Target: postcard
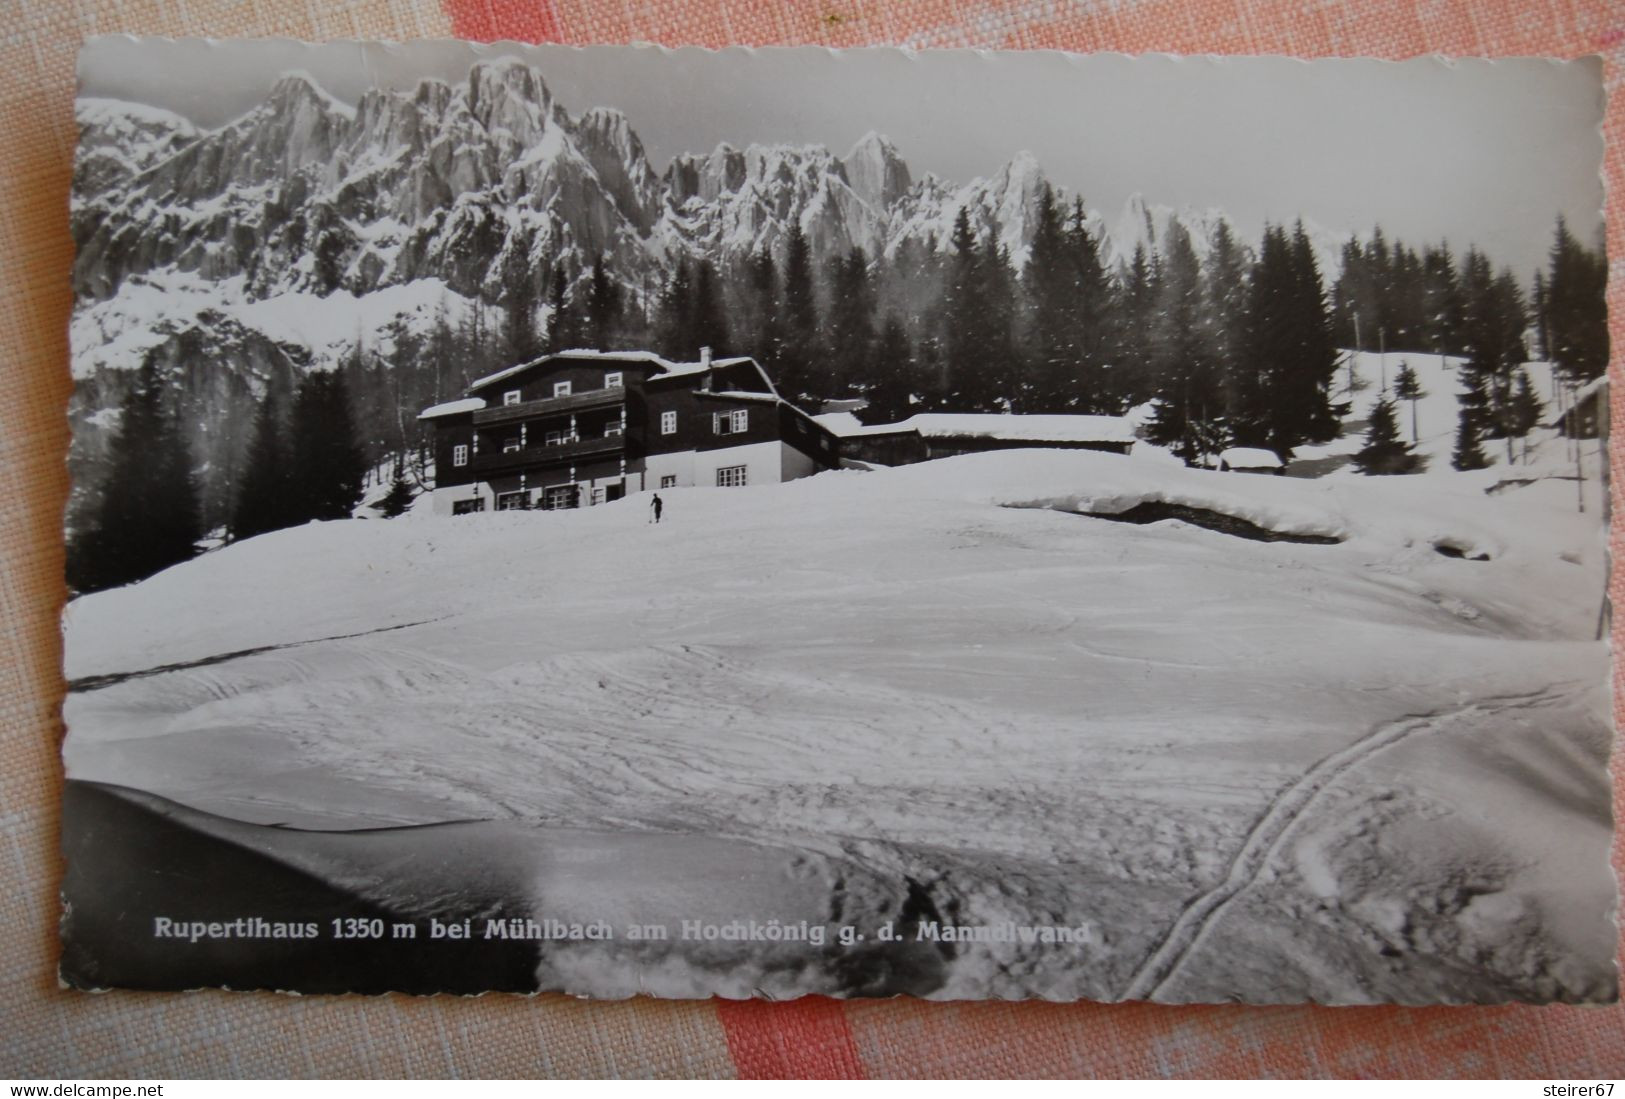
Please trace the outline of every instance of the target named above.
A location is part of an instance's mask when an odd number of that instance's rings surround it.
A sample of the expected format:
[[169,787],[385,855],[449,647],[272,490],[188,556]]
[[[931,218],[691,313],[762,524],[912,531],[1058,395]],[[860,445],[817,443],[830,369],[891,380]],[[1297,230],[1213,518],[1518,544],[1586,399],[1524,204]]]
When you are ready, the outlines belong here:
[[80,54],[74,232],[63,895],[61,981],[74,988],[566,993],[591,997],[840,997],[1369,1003],[1613,1002],[1618,992],[1612,840],[1601,62],[1141,57],[1028,53],[616,48],[103,38]]

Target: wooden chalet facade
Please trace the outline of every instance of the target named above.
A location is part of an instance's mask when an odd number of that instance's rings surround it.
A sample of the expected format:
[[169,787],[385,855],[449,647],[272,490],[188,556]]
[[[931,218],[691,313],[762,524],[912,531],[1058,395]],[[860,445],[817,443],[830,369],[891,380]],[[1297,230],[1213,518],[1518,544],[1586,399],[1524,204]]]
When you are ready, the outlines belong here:
[[574,508],[609,502],[638,491],[691,486],[738,486],[790,480],[839,465],[836,435],[779,396],[760,365],[748,358],[711,359],[707,350],[696,363],[671,363],[651,353],[574,350],[556,353],[494,373],[471,384],[464,398],[424,410],[418,418],[433,425],[435,461],[433,511],[449,515],[489,510]]

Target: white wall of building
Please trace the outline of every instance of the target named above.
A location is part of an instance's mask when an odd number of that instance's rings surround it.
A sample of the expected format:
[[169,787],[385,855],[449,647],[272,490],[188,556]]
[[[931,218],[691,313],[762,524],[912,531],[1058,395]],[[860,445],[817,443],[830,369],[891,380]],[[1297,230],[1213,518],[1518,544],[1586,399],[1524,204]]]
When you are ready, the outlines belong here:
[[480,498],[484,500],[484,510],[492,511],[495,507],[494,495],[487,483],[475,482],[476,483],[436,488],[432,490],[431,503],[433,514],[439,516],[451,516],[454,512],[454,502],[459,501]]
[[778,483],[785,478],[785,452],[790,450],[777,440],[705,451],[687,451],[665,454],[652,454],[646,459],[644,484],[647,489],[658,490],[666,476],[675,476],[677,487],[716,487],[718,469],[742,465],[746,467],[746,484],[751,485]]
[[645,490],[659,490],[666,477],[676,477],[675,486],[690,487],[694,484],[694,465],[695,451],[686,451],[648,455],[644,462],[642,486]]
[[782,480],[787,481],[813,475],[823,468],[810,456],[788,443],[782,443],[781,466]]
[[[675,477],[677,487],[716,487],[718,469],[735,466],[746,466],[746,485],[770,484],[811,475],[822,468],[809,456],[779,440],[706,451],[686,451],[648,456],[643,469],[630,468],[624,477],[627,495],[660,488],[664,477]],[[457,501],[483,498],[485,512],[496,511],[496,493],[488,481],[434,489],[431,496],[433,514],[451,516]],[[579,478],[574,483],[580,486],[580,506],[591,506],[594,488],[605,490],[623,479],[619,472],[594,478]],[[525,488],[532,507],[542,507],[544,487],[528,478]],[[519,491],[519,478],[503,478],[504,491]],[[569,483],[560,476],[552,483]]]

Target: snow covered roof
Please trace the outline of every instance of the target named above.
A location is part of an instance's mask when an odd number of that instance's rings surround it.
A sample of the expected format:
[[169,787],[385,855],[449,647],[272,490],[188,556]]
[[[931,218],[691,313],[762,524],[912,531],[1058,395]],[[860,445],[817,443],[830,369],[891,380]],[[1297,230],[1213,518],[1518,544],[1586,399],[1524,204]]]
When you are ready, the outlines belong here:
[[483,398],[470,397],[439,404],[426,409],[419,413],[418,419],[423,420],[475,411],[485,408],[487,403]]
[[[813,415],[812,419],[838,437],[844,437],[863,434],[868,430],[850,410]],[[886,425],[891,428],[897,425]]]
[[843,412],[856,412],[866,408],[870,402],[865,398],[852,398],[850,399],[828,399],[823,401],[820,408],[820,414],[829,414]]
[[601,351],[593,349],[574,349],[553,353],[509,367],[471,382],[469,388],[474,391],[556,358],[595,359],[618,362],[646,362],[668,370],[674,365],[651,352],[633,352]]
[[851,412],[834,412],[814,416],[814,420],[839,437],[855,437],[910,433],[929,438],[978,437],[1027,442],[1134,442],[1133,425],[1121,417],[1089,415],[1049,414],[1032,415],[965,413],[921,413],[897,423],[865,425]]
[[1222,451],[1219,455],[1220,463],[1235,469],[1266,468],[1282,468],[1284,464],[1276,453],[1268,449],[1243,447],[1233,447]]
[[555,359],[586,359],[627,363],[646,363],[660,370],[651,377],[670,377],[697,374],[716,367],[730,366],[745,362],[754,362],[748,357],[741,356],[698,362],[674,363],[652,352],[644,351],[606,351],[582,348],[564,350],[509,367],[474,381],[468,388],[476,390],[505,379],[530,368]]
[[1131,423],[1120,417],[1091,415],[1047,414],[1034,415],[959,413],[920,413],[894,427],[911,428],[924,437],[974,436],[1014,441],[1045,442],[1133,442],[1135,438]]
[[1132,443],[1136,439],[1132,424],[1122,417],[1089,415],[1045,414],[921,413],[896,423],[865,425],[851,412],[832,412],[810,417],[837,437],[846,438],[913,433],[925,438],[977,437],[1009,441],[1069,443],[1102,442]]
[[719,390],[700,394],[733,400],[748,400],[778,403],[782,400],[775,394],[757,391]]
[[1608,375],[1604,373],[1573,392],[1572,399],[1576,402],[1586,400],[1608,384]]
[[843,438],[903,434],[920,434],[915,418],[888,424],[865,425],[852,412],[832,412],[809,417],[836,436]]

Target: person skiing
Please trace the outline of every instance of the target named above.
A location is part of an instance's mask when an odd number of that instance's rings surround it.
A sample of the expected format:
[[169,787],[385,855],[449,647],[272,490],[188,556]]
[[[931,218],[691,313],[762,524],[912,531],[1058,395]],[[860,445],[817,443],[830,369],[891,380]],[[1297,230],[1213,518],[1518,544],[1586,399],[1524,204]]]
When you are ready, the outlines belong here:
[[658,494],[654,494],[651,501],[652,515],[652,521],[657,524],[660,522],[663,509],[663,503]]

